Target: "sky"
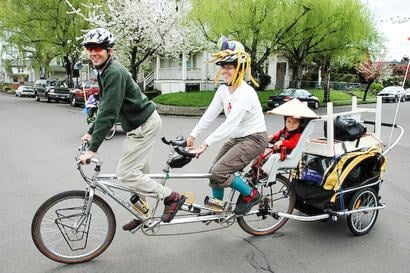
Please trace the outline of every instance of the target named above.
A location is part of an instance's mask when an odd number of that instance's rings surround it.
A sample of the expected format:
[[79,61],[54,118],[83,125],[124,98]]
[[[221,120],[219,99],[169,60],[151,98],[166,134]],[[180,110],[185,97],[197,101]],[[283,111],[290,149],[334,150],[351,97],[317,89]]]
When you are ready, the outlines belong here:
[[410,0],[362,0],[362,2],[366,4],[374,16],[377,24],[376,27],[382,34],[385,39],[385,45],[387,49],[386,58],[388,60],[395,60],[400,61],[405,56],[410,57],[410,40],[407,39],[410,37]]

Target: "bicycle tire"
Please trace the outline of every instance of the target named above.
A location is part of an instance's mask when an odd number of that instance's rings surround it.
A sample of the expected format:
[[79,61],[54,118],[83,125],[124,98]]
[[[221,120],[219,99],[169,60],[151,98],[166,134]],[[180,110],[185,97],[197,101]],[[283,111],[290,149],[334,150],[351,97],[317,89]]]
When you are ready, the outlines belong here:
[[[116,222],[114,214],[111,208],[103,199],[98,196],[94,195],[90,212],[84,221],[84,225],[80,225],[78,231],[74,232],[73,224],[77,222],[80,217],[85,216],[83,212],[85,207],[87,195],[86,191],[66,191],[53,196],[44,202],[38,209],[33,218],[31,230],[32,238],[34,243],[40,252],[47,257],[53,260],[61,263],[72,264],[85,262],[94,259],[105,251],[111,243],[114,237],[116,229]],[[85,244],[83,248],[73,249],[76,244],[78,245]],[[102,241],[95,244],[94,240],[99,240],[100,236]],[[98,222],[98,217],[103,217],[102,221]],[[87,236],[91,233],[91,237]]]
[[[365,234],[369,232],[373,227],[376,222],[378,216],[379,210],[372,210],[370,211],[358,212],[348,215],[347,220],[348,226],[351,232],[355,235],[360,236]],[[349,210],[364,208],[370,208],[375,207],[379,205],[377,195],[374,189],[370,188],[365,188],[356,192],[353,196],[349,203]]]
[[291,214],[293,211],[295,204],[295,193],[290,181],[283,177],[278,176],[274,184],[266,187],[263,186],[263,194],[261,194],[261,202],[253,207],[249,214],[237,218],[239,226],[246,232],[252,235],[261,236],[274,233],[280,229],[288,220],[288,218],[280,217],[274,217],[274,213],[279,211]]
[[105,140],[109,140],[113,138],[116,132],[116,129],[117,125],[115,123],[112,128],[110,130],[105,137]]

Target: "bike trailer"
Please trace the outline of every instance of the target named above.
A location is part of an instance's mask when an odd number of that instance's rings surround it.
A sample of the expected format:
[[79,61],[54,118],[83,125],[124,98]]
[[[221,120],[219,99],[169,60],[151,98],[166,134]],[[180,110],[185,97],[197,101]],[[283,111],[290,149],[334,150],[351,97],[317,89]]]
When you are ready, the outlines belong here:
[[346,208],[351,196],[359,189],[366,187],[372,187],[378,193],[379,187],[385,168],[385,159],[382,155],[382,149],[376,145],[368,148],[363,148],[353,152],[349,152],[337,157],[331,158],[305,154],[300,165],[298,178],[295,184],[296,200],[296,208],[304,213],[311,214],[323,213],[324,210],[333,210],[338,211]]

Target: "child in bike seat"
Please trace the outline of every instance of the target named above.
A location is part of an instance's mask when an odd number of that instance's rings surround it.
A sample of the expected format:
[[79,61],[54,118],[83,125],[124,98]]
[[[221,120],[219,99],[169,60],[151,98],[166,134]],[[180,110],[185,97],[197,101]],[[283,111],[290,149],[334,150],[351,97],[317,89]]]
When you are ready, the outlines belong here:
[[298,142],[304,127],[305,119],[295,116],[284,116],[284,123],[285,123],[284,127],[274,134],[272,135],[268,135],[268,142],[274,145],[272,147],[275,151],[279,151],[284,156],[290,153],[296,146]]
[[251,163],[251,176],[256,175],[255,179],[260,179],[267,178],[267,174],[260,170],[260,168],[272,154],[276,154],[277,160],[285,160],[286,158],[297,145],[304,129],[310,120],[318,117],[315,113],[304,104],[296,98],[270,111],[267,112],[284,116],[284,127],[274,134],[268,136],[268,148],[255,160]]

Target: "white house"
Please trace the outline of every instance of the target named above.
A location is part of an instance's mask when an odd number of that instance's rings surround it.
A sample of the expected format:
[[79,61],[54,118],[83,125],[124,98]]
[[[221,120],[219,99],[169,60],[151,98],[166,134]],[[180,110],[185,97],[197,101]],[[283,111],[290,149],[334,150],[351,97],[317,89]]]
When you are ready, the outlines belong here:
[[[208,52],[203,51],[190,54],[191,55],[181,55],[179,59],[166,59],[158,57],[155,60],[152,65],[154,68],[154,73],[152,74],[154,83],[154,88],[159,90],[164,94],[174,92],[181,92],[199,90],[214,90],[215,86],[213,80],[219,68],[213,63],[209,63],[206,61],[212,59],[211,54]],[[269,59],[265,66],[265,73],[271,76],[271,84],[266,88],[270,89],[277,88],[285,88],[289,87],[290,80],[292,75],[287,61],[284,57],[276,56]]]

